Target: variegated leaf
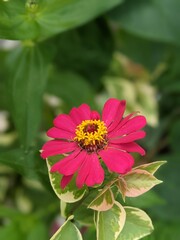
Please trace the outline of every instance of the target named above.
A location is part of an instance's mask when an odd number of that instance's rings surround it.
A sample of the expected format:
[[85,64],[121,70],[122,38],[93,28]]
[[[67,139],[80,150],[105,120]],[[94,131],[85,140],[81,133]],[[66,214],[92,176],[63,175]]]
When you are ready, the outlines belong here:
[[145,212],[137,208],[131,207],[125,207],[126,215],[126,221],[124,227],[122,231],[119,235],[117,239],[118,240],[137,240],[142,238],[150,234],[153,230],[154,229],[150,218],[149,217]]
[[127,187],[125,195],[129,197],[136,197],[146,192],[156,185],[161,183],[163,181],[161,181],[156,178],[151,174],[145,170],[135,169],[128,173],[129,174],[124,175],[124,180],[126,181]]
[[89,204],[88,208],[90,208],[97,211],[106,211],[113,207],[114,201],[114,197],[112,192],[110,188],[105,188],[107,189],[102,190],[94,200]]
[[153,174],[158,170],[160,166],[166,163],[166,161],[157,161],[153,162],[145,164],[138,166],[135,168],[133,169],[140,169],[145,170],[150,173]]
[[51,173],[50,171],[51,167],[57,160],[61,159],[61,156],[54,156],[56,157],[51,157],[47,159],[47,164],[49,172],[49,176],[52,187],[54,191],[59,198],[60,199],[65,202],[72,203],[80,200],[84,195],[86,191],[86,189],[84,188],[78,189],[75,183],[75,179],[73,178],[69,184],[63,189],[60,186],[60,182],[62,177],[63,176],[58,173]]
[[127,189],[127,185],[126,181],[122,178],[120,178],[119,181],[116,182],[116,187],[117,185],[118,189],[122,195],[122,197],[125,203],[125,198]]
[[83,240],[82,237],[82,236],[78,228],[70,221],[73,217],[72,216],[67,219],[67,220],[59,229],[51,238],[50,240],[73,240],[71,239],[76,240]]
[[95,220],[97,232],[97,240],[116,240],[123,228],[125,223],[126,218],[126,214],[124,209],[122,205],[118,202],[115,202],[114,206],[109,210],[108,211],[98,212],[97,215],[97,219]]

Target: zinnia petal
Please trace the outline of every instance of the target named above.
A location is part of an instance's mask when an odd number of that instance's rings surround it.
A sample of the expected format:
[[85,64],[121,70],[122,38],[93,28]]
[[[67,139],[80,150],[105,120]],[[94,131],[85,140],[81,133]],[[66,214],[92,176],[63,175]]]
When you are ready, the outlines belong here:
[[123,115],[125,111],[126,103],[126,102],[127,101],[123,100],[121,101],[120,101],[116,114],[114,120],[110,126],[108,128],[108,132],[110,132],[117,128],[122,120]]
[[70,110],[70,115],[73,120],[76,124],[77,125],[79,125],[83,120],[90,119],[91,115],[91,111],[90,107],[86,104],[83,104],[81,105],[77,108],[72,108],[71,112]]
[[96,184],[100,184],[103,182],[104,178],[104,171],[100,164],[98,157],[95,153],[91,154],[88,154],[84,162],[79,169],[76,181],[77,186],[80,188],[85,184],[88,186],[92,186]]
[[54,164],[51,168],[51,172],[55,172],[57,171],[61,174],[66,175],[66,176],[74,174],[77,171],[84,161],[87,154],[87,152],[85,151],[80,151],[80,149],[76,149],[73,153],[61,160]]
[[89,173],[87,177],[85,182],[87,186],[92,186],[96,184],[101,184],[103,182],[104,178],[104,171],[100,164],[98,157],[96,154],[92,154],[91,158],[90,162],[91,160],[91,166],[89,170]]
[[134,161],[133,157],[129,154],[125,152],[119,151],[121,150],[112,149],[108,148],[108,149],[100,151],[99,154],[100,155],[102,159],[105,163],[110,171],[115,172],[120,174],[124,174],[131,170],[132,167],[134,163]]
[[128,135],[120,137],[116,137],[109,140],[111,141],[108,142],[118,144],[123,143],[127,143],[132,142],[136,140],[138,140],[145,137],[146,133],[143,131],[137,131],[139,132],[135,132],[131,133]]
[[[127,123],[123,125],[120,129],[115,132],[114,131],[113,137],[117,136],[121,136],[125,134],[127,134],[138,131],[139,130],[145,126],[146,124],[146,118],[143,116],[137,116],[133,118],[126,122]],[[112,138],[112,133],[111,136]]]
[[99,120],[100,118],[100,114],[96,111],[92,110],[94,111],[91,111],[91,117],[89,117],[93,120]]
[[109,137],[110,137],[114,136],[116,132],[124,126],[133,116],[134,115],[138,112],[134,112],[130,114],[123,118],[122,119],[116,127],[117,128],[111,129],[113,130],[108,129]]
[[47,131],[47,136],[52,137],[50,138],[62,139],[71,140],[75,137],[75,133],[71,132],[61,129],[54,127],[50,129]]
[[109,149],[110,147],[115,148],[123,151],[130,152],[136,152],[143,156],[144,154],[145,156],[145,150],[140,146],[136,143],[135,142],[129,142],[131,143],[117,144],[110,143],[109,145]]
[[55,127],[65,130],[69,132],[70,132],[74,133],[75,131],[76,126],[75,124],[69,115],[65,114],[61,114],[59,115],[55,118],[53,122]]
[[52,156],[60,154],[68,153],[73,151],[77,148],[77,144],[74,142],[70,142],[58,140],[52,140],[47,142],[43,145],[42,150],[41,157],[45,159],[46,158],[50,156]]
[[125,101],[120,101],[116,99],[112,98],[107,101],[106,102],[103,109],[102,114],[102,119],[105,123],[107,127],[115,121],[119,114],[119,117],[118,122],[121,119],[125,108],[124,105],[125,105]]

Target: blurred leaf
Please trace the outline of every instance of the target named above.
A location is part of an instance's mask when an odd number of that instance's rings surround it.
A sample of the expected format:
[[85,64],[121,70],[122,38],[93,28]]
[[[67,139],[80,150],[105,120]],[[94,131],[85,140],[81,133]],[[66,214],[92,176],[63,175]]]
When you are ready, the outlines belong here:
[[117,240],[137,240],[142,238],[145,236],[149,235],[153,230],[153,226],[151,220],[147,214],[143,211],[139,209],[131,207],[125,207],[126,215],[126,220],[125,225]]
[[5,60],[7,53],[8,52],[4,51],[0,50],[0,61],[1,65],[0,72],[0,97],[1,95],[0,102],[0,110],[3,109],[3,110],[7,109],[7,100],[8,96],[6,86],[6,75]]
[[[5,237],[12,239],[17,239],[17,240],[24,239],[31,240],[40,239],[44,240],[48,239],[48,230],[44,223],[42,223],[42,219],[37,218],[38,214],[36,217],[35,214],[30,213],[28,214],[24,214],[19,211],[15,209],[4,206],[0,206],[0,217],[4,218],[8,224],[1,228],[0,229],[0,237],[3,236],[2,240],[3,239],[7,239]],[[12,234],[12,238],[11,237]]]
[[92,240],[96,239],[96,230],[92,227],[93,228],[89,227],[88,228],[83,235],[83,239],[86,240]]
[[56,173],[51,173],[50,170],[52,165],[56,162],[62,158],[62,156],[57,156],[59,155],[52,157],[51,157],[47,159],[47,164],[49,172],[49,176],[52,187],[58,198],[65,202],[72,203],[80,200],[84,195],[86,191],[86,189],[84,188],[78,189],[75,183],[74,179],[63,189],[61,189],[60,184],[60,183],[62,176],[61,174],[54,172]]
[[159,168],[161,166],[167,162],[165,161],[157,161],[149,163],[141,165],[140,165],[132,169],[139,169],[144,170],[150,173],[150,174],[154,174]]
[[127,31],[146,38],[154,40],[159,41],[167,42],[179,45],[180,41],[180,36],[179,25],[180,17],[179,13],[180,3],[178,0],[151,0],[147,1],[141,0],[134,1],[128,0],[121,6],[119,6],[112,11],[110,15],[111,18]]
[[179,240],[180,234],[180,230],[179,226],[180,222],[173,223],[169,222],[164,222],[160,221],[162,222],[155,222],[154,227],[155,225],[155,230],[152,234],[152,235],[145,237],[144,240],[168,240],[170,239],[175,240]]
[[75,72],[79,74],[85,78],[85,80],[90,82],[91,86],[99,90],[102,88],[102,84],[100,80],[103,75],[107,70],[110,64],[112,57],[114,46],[114,41],[111,30],[106,19],[102,18],[98,18],[98,19],[78,28],[59,34],[55,39],[55,43],[57,47],[56,64],[60,72],[63,71],[70,71]]
[[0,227],[0,239],[8,239],[19,240],[24,238],[24,233],[23,235],[19,229],[18,229],[16,224],[10,223],[12,224],[5,225],[7,226]]
[[176,153],[180,152],[179,142],[180,136],[180,120],[176,120],[171,127],[170,130],[169,139],[170,137],[170,146],[173,152],[178,152]]
[[109,210],[108,211],[100,212],[97,213],[96,224],[97,236],[97,240],[116,240],[119,234],[122,230],[124,226],[126,217],[126,214],[124,209],[120,203],[119,202],[115,202],[114,206]]
[[110,188],[106,188],[104,189],[103,189],[93,201],[89,204],[88,208],[90,208],[97,211],[106,211],[113,207],[114,202],[114,198],[113,193]]
[[47,240],[49,239],[48,234],[49,236],[47,226],[43,223],[39,221],[36,225],[35,223],[35,225],[30,232],[28,232],[27,236],[27,240]]
[[50,78],[47,89],[48,93],[55,95],[61,98],[65,103],[65,104],[69,110],[74,106],[78,106],[83,103],[83,102],[92,105],[90,106],[94,106],[94,93],[91,87],[86,81],[84,78],[75,73],[68,71],[70,72],[53,72],[52,76]]
[[[153,187],[156,185],[161,183],[163,181],[161,181],[156,178],[151,174],[148,172],[144,170],[136,169],[134,169],[122,177],[125,181],[127,186],[126,185],[126,189],[125,196],[130,197],[136,197],[148,191]],[[121,182],[121,179],[120,180]]]
[[47,171],[47,167],[45,161],[38,156],[39,152],[38,146],[24,151],[24,149],[23,148],[15,149],[3,149],[0,153],[0,164],[2,164],[12,168],[14,171],[24,176],[25,177],[41,181],[44,187],[45,187],[49,190],[51,190],[51,186],[50,185]]
[[34,139],[37,135],[38,130],[41,119],[41,111],[42,95],[46,86],[47,75],[48,71],[46,53],[40,47],[36,46],[30,46],[28,47],[20,47],[14,50],[9,54],[8,59],[8,65],[10,73],[9,80],[9,91],[11,102],[11,110],[15,125],[18,131],[20,139],[22,146],[26,149],[33,144]]
[[0,217],[4,217],[9,218],[12,220],[16,221],[20,219],[20,218],[24,215],[17,210],[12,208],[11,208],[1,205],[0,206]]
[[120,30],[117,34],[118,46],[119,51],[124,54],[137,63],[139,63],[144,66],[150,70],[154,70],[157,65],[164,60],[168,52],[168,45],[142,38],[129,33],[121,29]]
[[47,0],[33,1],[29,0],[25,2],[20,0],[15,0],[11,1],[0,1],[0,10],[1,14],[0,19],[0,37],[8,39],[32,39],[43,38],[48,37],[71,28],[78,26],[94,18],[122,2],[122,0],[110,0],[112,1],[104,0],[99,0],[98,2],[95,0],[90,1],[82,0],[77,1],[77,0],[60,1],[56,0],[46,1]]
[[152,190],[147,192],[146,193],[135,198],[126,198],[126,205],[127,205],[131,206],[145,209],[150,208],[156,206],[163,205],[165,204],[165,200],[159,196],[159,194]]
[[6,151],[1,151],[0,156],[0,163],[10,167],[14,169],[16,172],[21,174],[25,176],[29,176],[34,177],[35,175],[34,171],[33,170],[34,164],[32,160],[32,159],[34,155],[34,151],[29,151],[25,153],[22,148],[20,149],[14,149]]
[[70,221],[71,219],[69,218],[60,228],[51,238],[50,240],[72,240],[73,237],[73,240],[83,240],[80,232],[76,226]]
[[179,175],[180,169],[179,153],[175,154],[169,154],[161,156],[167,160],[167,164],[166,164],[161,168],[157,174],[159,178],[163,180],[163,184],[155,189],[158,193],[161,198],[165,200],[165,204],[157,206],[152,207],[151,209],[151,213],[155,216],[159,218],[164,220],[173,221],[180,220],[180,210],[179,206],[180,198],[180,193],[179,189],[180,181]]

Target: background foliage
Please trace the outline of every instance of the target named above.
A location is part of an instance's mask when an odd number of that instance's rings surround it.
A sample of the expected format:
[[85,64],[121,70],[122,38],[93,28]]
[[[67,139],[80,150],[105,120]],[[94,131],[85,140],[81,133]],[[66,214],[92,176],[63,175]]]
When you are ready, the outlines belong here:
[[[41,0],[37,1],[13,0],[6,1],[0,0],[0,56],[0,168],[0,239],[12,239],[47,240],[57,228],[62,223],[57,214],[59,210],[59,202],[51,188],[49,181],[46,164],[39,156],[39,150],[46,139],[45,131],[51,127],[54,116],[62,112],[67,112],[73,107],[85,102],[89,104],[95,109],[100,109],[107,98],[114,97],[127,100],[128,111],[139,111],[148,117],[147,138],[140,143],[147,149],[147,156],[142,159],[137,159],[137,164],[150,162],[155,160],[164,159],[169,162],[159,172],[159,178],[164,180],[164,184],[156,187],[153,191],[133,200],[127,198],[128,205],[142,208],[150,215],[155,226],[155,230],[152,235],[144,238],[148,240],[175,240],[180,238],[180,205],[179,177],[180,165],[179,157],[180,153],[179,143],[180,135],[180,39],[180,2],[176,0],[97,0],[62,0]],[[81,226],[84,240],[95,239],[94,230],[90,227]]]

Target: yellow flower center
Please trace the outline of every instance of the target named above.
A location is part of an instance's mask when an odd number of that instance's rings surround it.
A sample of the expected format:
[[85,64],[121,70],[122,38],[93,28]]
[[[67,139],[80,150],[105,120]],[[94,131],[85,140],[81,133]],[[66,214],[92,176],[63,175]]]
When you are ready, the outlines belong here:
[[74,139],[79,145],[82,148],[88,151],[89,152],[95,152],[99,150],[99,149],[103,149],[107,144],[107,137],[106,139],[107,133],[107,127],[106,127],[104,122],[100,120],[83,120],[76,128],[76,132],[75,130],[76,136]]

